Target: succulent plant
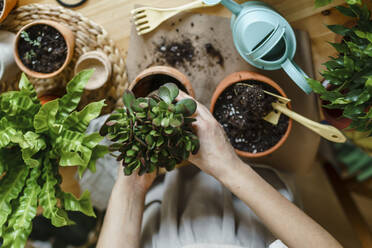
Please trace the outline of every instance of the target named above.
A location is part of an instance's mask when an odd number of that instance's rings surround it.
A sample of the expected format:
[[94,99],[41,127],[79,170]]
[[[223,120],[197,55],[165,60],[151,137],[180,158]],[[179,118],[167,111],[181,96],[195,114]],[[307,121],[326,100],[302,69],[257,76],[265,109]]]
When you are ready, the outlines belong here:
[[176,98],[180,91],[174,83],[168,83],[159,88],[157,92],[145,98],[136,98],[132,92],[126,91],[123,96],[124,108],[116,110],[108,119],[100,132],[102,136],[106,135],[110,140],[114,142],[108,149],[112,152],[118,152],[116,156],[118,161],[122,161],[125,175],[131,175],[135,170],[139,169],[138,174],[150,173],[162,167],[168,171],[174,169],[177,164],[188,159],[190,153],[195,154],[199,148],[199,142],[198,137],[193,133],[192,123],[196,120],[190,117],[195,113],[197,106],[196,102],[191,99],[184,99],[176,102]]

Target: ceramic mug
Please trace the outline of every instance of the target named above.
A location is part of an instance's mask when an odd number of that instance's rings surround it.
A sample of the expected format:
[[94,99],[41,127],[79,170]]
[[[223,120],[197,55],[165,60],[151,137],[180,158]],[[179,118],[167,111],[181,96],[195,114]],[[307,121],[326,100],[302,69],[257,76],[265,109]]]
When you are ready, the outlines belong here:
[[15,34],[12,33],[7,31],[0,31],[0,81],[14,81],[14,78],[19,72],[20,71],[15,62],[14,57],[13,48],[14,44]]
[[221,3],[233,13],[231,20],[231,25],[235,47],[243,58],[252,65],[258,68],[266,70],[276,70],[282,68],[297,85],[306,93],[313,91],[306,81],[308,77],[297,64],[293,60],[296,50],[296,39],[295,34],[289,23],[278,13],[267,4],[259,1],[250,1],[240,5],[232,0],[203,0],[206,4],[211,5]]

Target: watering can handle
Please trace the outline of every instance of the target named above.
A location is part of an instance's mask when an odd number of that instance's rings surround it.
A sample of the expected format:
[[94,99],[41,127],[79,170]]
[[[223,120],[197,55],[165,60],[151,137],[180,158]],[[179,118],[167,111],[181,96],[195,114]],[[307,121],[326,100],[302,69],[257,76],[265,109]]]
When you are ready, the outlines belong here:
[[237,3],[233,0],[203,0],[204,3],[208,5],[213,5],[221,3],[223,5],[231,11],[234,15],[238,16],[241,11],[243,8],[242,6]]
[[260,59],[263,57],[273,49],[283,37],[283,36],[285,32],[285,28],[278,25],[269,37],[257,48],[252,51],[248,54],[246,54],[255,60]]
[[287,58],[285,62],[281,65],[284,70],[295,83],[307,94],[309,94],[313,91],[307,82],[307,80],[308,76],[306,74],[295,62],[288,58]]

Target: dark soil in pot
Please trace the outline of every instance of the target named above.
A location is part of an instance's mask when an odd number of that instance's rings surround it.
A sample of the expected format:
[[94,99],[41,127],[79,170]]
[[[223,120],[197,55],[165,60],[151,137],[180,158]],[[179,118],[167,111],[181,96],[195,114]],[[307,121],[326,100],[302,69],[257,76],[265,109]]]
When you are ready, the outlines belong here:
[[41,24],[32,26],[22,33],[18,45],[18,52],[23,64],[30,69],[37,72],[44,73],[51,73],[56,71],[62,67],[65,62],[67,55],[67,45],[65,40],[63,36],[59,31],[52,27],[47,25]]
[[216,103],[213,115],[225,130],[230,141],[234,148],[243,151],[253,153],[253,154],[263,152],[277,144],[286,132],[288,127],[289,118],[282,114],[280,118],[279,122],[276,126],[262,119],[266,115],[273,110],[272,105],[276,98],[264,93],[263,90],[269,91],[280,95],[280,93],[270,86],[253,80],[250,80],[239,83],[244,83],[256,86],[254,88],[237,83],[227,88],[219,97]]
[[183,84],[180,81],[173,77],[167,75],[161,74],[156,74],[154,75],[148,76],[144,78],[137,83],[133,89],[134,94],[138,97],[145,97],[149,95],[151,93],[157,90],[163,85],[167,83],[175,83],[178,87],[181,90],[187,93],[187,91]]
[[2,14],[4,6],[4,0],[0,0],[0,16]]

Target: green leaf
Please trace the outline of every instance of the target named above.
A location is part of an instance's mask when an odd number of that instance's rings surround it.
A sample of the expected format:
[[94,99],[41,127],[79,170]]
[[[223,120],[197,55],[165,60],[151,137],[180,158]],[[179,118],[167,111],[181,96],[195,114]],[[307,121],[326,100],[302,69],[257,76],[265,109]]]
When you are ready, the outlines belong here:
[[17,131],[10,127],[8,127],[3,130],[0,130],[0,148],[3,148],[9,145],[13,137],[17,135]]
[[131,110],[131,107],[134,101],[135,101],[135,97],[133,93],[131,91],[127,90],[126,90],[123,95],[123,102],[125,107],[129,110]]
[[319,94],[323,94],[327,91],[323,85],[318,81],[311,78],[308,78],[307,81],[308,83],[315,93]]
[[325,6],[333,2],[333,0],[315,0],[315,7],[317,8]]
[[12,142],[17,144],[21,147],[23,162],[24,160],[25,164],[31,167],[37,167],[41,164],[39,163],[41,162],[36,159],[32,159],[34,158],[32,157],[40,151],[46,149],[46,144],[44,140],[40,135],[30,131],[24,135],[20,132],[19,131],[17,135],[12,138]]
[[342,36],[345,36],[349,31],[350,33],[351,29],[341,25],[327,25],[328,28],[333,32]]
[[70,130],[82,132],[85,132],[91,121],[99,116],[103,107],[105,106],[104,100],[100,101],[91,103],[86,106],[82,111],[78,112],[74,112],[70,115],[68,116],[64,122],[64,127]]
[[161,121],[161,126],[164,127],[168,127],[169,125],[170,119],[168,118],[163,118]]
[[342,6],[336,6],[335,8],[341,13],[346,16],[352,17],[356,17],[356,15],[352,10],[352,9]]
[[25,93],[33,99],[35,103],[38,101],[37,96],[37,94],[34,87],[28,79],[24,72],[23,74],[22,72],[21,78],[19,83],[19,87],[21,91]]
[[363,39],[367,39],[370,42],[372,42],[372,33],[368,32],[364,32],[360,30],[355,30],[357,31],[354,31],[357,36]]
[[[97,172],[96,171],[96,169],[95,165],[97,160],[104,157],[105,155],[109,153],[108,147],[106,146],[101,145],[97,145],[92,151],[92,155],[89,163],[87,168],[93,173]],[[79,167],[79,174],[81,177],[83,171],[80,171],[80,168],[84,168],[83,167]]]
[[362,4],[362,0],[346,0],[346,2],[350,5],[358,4],[361,5]]
[[24,183],[27,177],[29,172],[26,166],[14,166],[5,176],[1,181],[0,188],[0,228],[4,225],[8,218],[8,217],[12,211],[11,201],[17,198],[24,187]]
[[167,83],[163,86],[167,88],[168,88],[168,89],[170,93],[171,102],[173,102],[179,94],[179,90],[176,84],[172,83]]
[[85,85],[86,85],[93,74],[95,70],[92,69],[88,70],[84,70],[77,74],[67,85],[66,90],[67,92],[62,98],[58,99],[59,105],[59,109],[58,113],[56,117],[56,121],[59,123],[63,123],[65,119],[69,116],[70,113],[76,109],[80,101],[80,99],[83,93]]
[[177,113],[181,113],[186,117],[193,115],[195,113],[197,106],[196,102],[194,100],[190,99],[183,99],[176,103],[176,108],[175,112]]
[[22,195],[19,199],[19,204],[13,213],[9,220],[7,228],[3,236],[4,242],[4,247],[12,246],[13,247],[24,247],[27,241],[32,228],[32,220],[36,215],[37,211],[38,195],[41,189],[37,182],[40,175],[40,171],[39,168],[35,168],[31,171],[29,179],[27,179],[25,188]]
[[42,178],[44,182],[41,191],[39,195],[39,203],[43,208],[43,216],[51,220],[52,224],[57,227],[60,227],[68,225],[75,224],[68,217],[65,211],[57,207],[57,201],[55,188],[58,182],[54,175],[52,171],[52,165],[49,159],[45,159],[44,163],[44,167],[42,173]]
[[348,71],[349,70],[351,72],[355,71],[354,70],[354,61],[352,59],[345,55],[344,58],[344,65]]
[[36,133],[44,133],[50,130],[53,132],[58,133],[61,129],[55,124],[56,120],[56,116],[58,112],[59,108],[59,100],[53,100],[43,105],[39,111],[35,116],[34,121],[34,126]]
[[358,100],[355,105],[357,106],[358,105],[363,104],[368,101],[371,97],[371,96],[368,90],[364,90],[363,93],[361,93],[358,99]]
[[67,193],[63,192],[63,203],[66,210],[71,211],[78,211],[83,213],[88,216],[92,217],[96,217],[96,216],[93,209],[90,198],[90,193],[86,190],[81,196],[78,200],[74,195],[70,194],[72,193]]
[[163,86],[162,85],[159,89],[159,90],[158,94],[161,99],[166,103],[168,104],[172,103],[172,96],[170,91],[167,87]]

